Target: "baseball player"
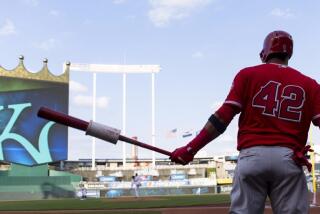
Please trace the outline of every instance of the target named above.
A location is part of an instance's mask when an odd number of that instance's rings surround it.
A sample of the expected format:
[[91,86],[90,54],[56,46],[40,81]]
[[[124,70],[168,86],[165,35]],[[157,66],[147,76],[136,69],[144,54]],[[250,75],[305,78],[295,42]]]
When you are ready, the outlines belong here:
[[133,176],[132,177],[131,188],[134,187],[135,195],[135,197],[139,197],[139,189],[141,185],[141,179],[140,177],[137,173]]
[[81,189],[81,200],[85,200],[87,197],[87,190],[84,184],[82,184],[80,185]]
[[204,127],[196,137],[186,145],[175,150],[170,157],[173,162],[186,164],[193,160],[194,155],[207,144],[224,132],[228,125],[236,114],[240,113],[238,124],[237,148],[240,152],[235,172],[231,194],[231,201],[230,214],[240,213],[257,214],[264,212],[266,198],[269,197],[273,211],[277,214],[308,213],[309,208],[307,186],[302,166],[306,166],[310,172],[311,166],[305,155],[311,149],[306,144],[309,129],[311,122],[316,126],[320,126],[320,86],[315,80],[288,66],[288,62],[293,52],[293,41],[291,35],[283,31],[274,31],[266,36],[260,56],[262,64],[240,70],[235,77],[229,93],[224,103],[215,113],[211,115]]

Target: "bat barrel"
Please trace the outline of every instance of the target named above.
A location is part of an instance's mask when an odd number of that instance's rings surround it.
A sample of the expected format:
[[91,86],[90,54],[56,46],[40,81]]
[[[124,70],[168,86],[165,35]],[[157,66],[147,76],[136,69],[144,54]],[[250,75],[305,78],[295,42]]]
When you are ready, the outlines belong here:
[[55,111],[45,107],[41,107],[39,110],[37,115],[42,118],[59,123],[60,124],[68,126],[85,131],[86,131],[89,124],[89,123],[85,121],[68,115],[60,112]]
[[120,135],[120,131],[113,128],[102,125],[91,121],[91,123],[85,121],[68,115],[45,107],[41,107],[38,112],[38,116],[45,119],[56,122],[63,125],[81,130],[86,131],[86,134],[93,136],[98,138],[115,144],[119,140],[132,144],[166,155],[171,157],[171,152],[140,142],[128,137]]

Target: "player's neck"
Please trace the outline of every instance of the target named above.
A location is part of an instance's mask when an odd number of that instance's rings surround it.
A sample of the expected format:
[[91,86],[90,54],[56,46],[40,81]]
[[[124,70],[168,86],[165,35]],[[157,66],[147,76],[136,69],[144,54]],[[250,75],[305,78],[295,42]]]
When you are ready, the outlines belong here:
[[288,59],[284,60],[282,60],[277,58],[273,58],[269,60],[265,63],[270,64],[268,63],[275,64],[286,65],[287,67],[288,63]]

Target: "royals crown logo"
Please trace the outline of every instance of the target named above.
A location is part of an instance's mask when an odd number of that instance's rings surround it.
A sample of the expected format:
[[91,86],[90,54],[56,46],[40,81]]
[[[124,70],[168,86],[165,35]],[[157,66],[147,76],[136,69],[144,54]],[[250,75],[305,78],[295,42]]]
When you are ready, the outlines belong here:
[[5,77],[20,78],[33,80],[46,81],[51,82],[68,83],[69,81],[69,72],[70,62],[66,62],[66,68],[63,74],[62,74],[58,76],[53,75],[49,70],[47,65],[48,61],[47,59],[43,59],[43,66],[41,70],[36,73],[31,72],[26,69],[23,62],[25,57],[21,55],[19,58],[19,63],[17,67],[12,70],[7,70],[0,65],[0,76]]
[[23,63],[24,57],[21,55],[19,65],[14,70],[7,70],[0,66],[0,156],[0,160],[15,163],[26,165],[35,165],[67,159],[67,145],[68,135],[67,128],[37,117],[37,111],[42,106],[47,106],[56,110],[68,113],[69,75],[69,69],[70,63],[66,64],[64,73],[58,76],[53,75],[49,70],[47,66],[48,60],[44,60],[42,69],[36,73],[29,72],[25,67]]

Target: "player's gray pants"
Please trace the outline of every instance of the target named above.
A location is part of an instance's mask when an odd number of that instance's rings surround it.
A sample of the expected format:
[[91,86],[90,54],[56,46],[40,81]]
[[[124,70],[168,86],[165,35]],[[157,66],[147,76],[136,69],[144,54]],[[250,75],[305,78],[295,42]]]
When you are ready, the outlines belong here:
[[274,146],[270,147],[266,146],[258,146],[241,150],[238,158],[238,162],[233,181],[233,188],[231,192],[231,201],[230,214],[259,214],[264,213],[265,203],[266,197],[269,196],[274,214],[307,214],[309,210],[309,206],[308,193],[305,175],[301,167],[297,166],[291,158],[293,153],[291,149],[284,147],[280,147]]

